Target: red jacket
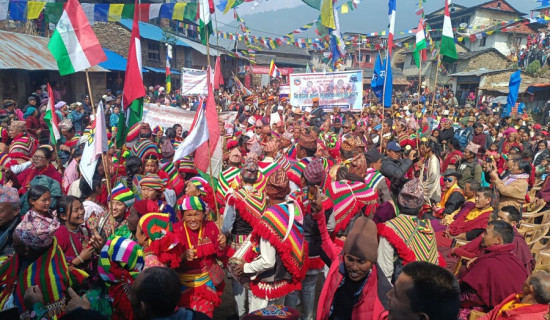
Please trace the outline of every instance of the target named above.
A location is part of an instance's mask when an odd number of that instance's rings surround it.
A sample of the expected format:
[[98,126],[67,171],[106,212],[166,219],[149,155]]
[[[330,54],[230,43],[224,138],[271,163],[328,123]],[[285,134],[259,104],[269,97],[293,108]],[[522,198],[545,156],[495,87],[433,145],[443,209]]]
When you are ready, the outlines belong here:
[[[327,228],[324,213],[319,213],[313,216],[317,220],[322,239],[322,248],[329,257],[332,262],[320,295],[317,310],[317,320],[324,320],[329,318],[329,313],[333,302],[334,296],[344,276],[340,270],[340,266],[344,263],[343,260],[342,248],[336,245],[331,240]],[[391,286],[383,272],[379,272],[377,264],[373,264],[370,275],[369,275],[360,298],[353,308],[352,316],[352,320],[362,320],[379,319],[386,309],[387,303],[386,293],[391,290]]]
[[515,320],[524,320],[543,319],[544,314],[548,313],[548,304],[537,304],[520,307],[511,310],[503,311],[499,316],[498,314],[501,308],[507,303],[516,299],[516,294],[511,294],[492,310],[480,319],[478,320],[502,320],[506,319]]

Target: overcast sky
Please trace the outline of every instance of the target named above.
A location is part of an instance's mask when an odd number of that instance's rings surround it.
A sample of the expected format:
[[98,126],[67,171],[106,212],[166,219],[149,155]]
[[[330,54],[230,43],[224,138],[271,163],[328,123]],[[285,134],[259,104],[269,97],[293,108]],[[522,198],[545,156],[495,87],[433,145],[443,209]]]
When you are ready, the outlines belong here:
[[[265,36],[282,36],[310,22],[320,16],[318,11],[306,5],[300,0],[255,0],[260,3],[254,6],[252,2],[242,4],[237,9],[238,14],[244,19],[250,29],[252,35]],[[342,32],[357,32],[362,33],[379,32],[388,28],[388,6],[386,0],[360,0],[357,9],[346,14],[339,14]],[[415,28],[418,23],[418,18],[415,13],[418,6],[418,0],[397,0],[396,32]],[[234,20],[232,11],[226,14],[217,10],[216,16],[218,23],[218,29],[229,32],[235,32],[237,24]],[[530,10],[536,7],[539,3],[534,0],[508,0],[508,2],[518,10],[530,16]],[[444,6],[444,0],[427,0],[424,4],[424,11],[428,13]],[[472,6],[489,1],[479,0],[455,0],[454,3],[466,6]],[[337,6],[347,2],[347,0],[338,0]],[[313,32],[307,35],[314,36]]]

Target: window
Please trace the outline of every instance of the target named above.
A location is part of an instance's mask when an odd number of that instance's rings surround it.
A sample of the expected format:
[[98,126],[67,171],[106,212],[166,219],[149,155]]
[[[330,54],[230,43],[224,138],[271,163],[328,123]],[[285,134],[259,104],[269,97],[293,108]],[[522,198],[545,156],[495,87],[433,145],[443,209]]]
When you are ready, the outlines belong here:
[[187,47],[184,47],[184,67],[187,68],[192,68],[193,64],[192,63],[192,55],[191,48]]
[[478,46],[482,47],[486,46],[486,43],[487,39],[488,38],[484,37],[480,40],[480,45]]
[[156,60],[159,61],[160,59],[160,51],[159,44],[158,42],[148,41],[147,45],[147,49],[148,59],[152,60]]
[[371,55],[369,54],[365,54],[365,63],[370,63],[371,61]]

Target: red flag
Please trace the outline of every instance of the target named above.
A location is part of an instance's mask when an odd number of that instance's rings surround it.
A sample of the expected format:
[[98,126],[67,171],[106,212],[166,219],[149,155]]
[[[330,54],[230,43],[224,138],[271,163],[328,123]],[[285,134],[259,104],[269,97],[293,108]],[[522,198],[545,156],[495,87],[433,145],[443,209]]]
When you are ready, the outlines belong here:
[[[135,10],[130,44],[129,48],[123,92],[123,98],[122,102],[125,110],[134,100],[145,96],[145,92],[142,75],[141,70],[142,72],[141,46],[138,20],[139,10]],[[137,8],[137,0],[135,0],[135,5]]]
[[216,59],[215,67],[214,80],[214,89],[219,89],[221,85],[225,84],[224,83],[223,75],[222,74],[220,57],[219,55]]
[[[194,160],[195,167],[200,171],[207,172],[211,159],[210,159],[217,145],[220,135],[218,123],[218,117],[212,85],[208,85],[208,95],[206,103],[206,116],[209,134],[209,143],[204,143],[196,150]],[[207,74],[207,83],[211,84],[210,75],[211,69],[208,65]],[[208,146],[211,148],[209,153]]]

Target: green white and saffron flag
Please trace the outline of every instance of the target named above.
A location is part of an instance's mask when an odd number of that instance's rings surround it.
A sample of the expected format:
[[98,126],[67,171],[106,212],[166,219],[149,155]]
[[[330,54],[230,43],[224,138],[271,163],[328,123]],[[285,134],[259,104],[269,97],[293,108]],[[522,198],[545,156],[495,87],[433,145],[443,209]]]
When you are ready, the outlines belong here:
[[211,18],[211,14],[214,13],[214,9],[213,0],[199,0],[199,26],[201,41],[206,46],[207,39],[210,34],[212,34],[213,30]]
[[56,26],[48,45],[50,51],[56,60],[60,74],[65,75],[81,71],[96,65],[107,60],[106,56],[90,25],[88,20],[78,0],[69,0],[64,6],[63,12]]
[[450,14],[449,5],[450,0],[445,0],[445,11],[441,42],[440,55],[442,56],[442,60],[449,63],[453,63],[458,59],[452,26]]
[[44,120],[47,124],[49,128],[50,133],[51,145],[55,145],[60,138],[61,137],[58,125],[59,121],[57,115],[55,111],[55,105],[53,92],[49,83],[47,83],[48,98],[48,102],[46,112],[44,116]]
[[416,64],[419,69],[420,66],[420,61],[424,59],[422,50],[426,50],[426,42],[424,28],[422,19],[421,19],[418,26],[416,33],[416,41],[415,48],[413,53],[415,61]]

